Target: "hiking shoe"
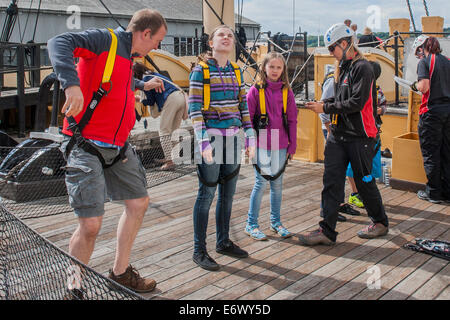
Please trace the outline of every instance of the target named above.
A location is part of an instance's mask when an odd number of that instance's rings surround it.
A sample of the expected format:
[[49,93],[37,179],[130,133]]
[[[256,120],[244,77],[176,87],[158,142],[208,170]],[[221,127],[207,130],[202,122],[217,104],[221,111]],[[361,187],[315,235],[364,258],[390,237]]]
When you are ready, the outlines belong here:
[[441,200],[435,199],[431,199],[426,191],[422,190],[419,190],[417,193],[417,195],[419,199],[428,201],[434,204],[439,204],[443,201]]
[[84,292],[82,289],[78,289],[74,288],[76,289],[68,289],[66,294],[63,298],[63,300],[84,300]]
[[270,230],[276,233],[282,238],[288,238],[292,236],[292,234],[284,227],[281,224],[277,226],[272,226],[271,225]]
[[171,160],[170,160],[166,162],[158,169],[161,171],[172,171],[174,170],[176,166],[174,162]]
[[249,257],[247,252],[236,245],[230,240],[228,240],[225,244],[221,246],[216,248],[216,252],[222,254],[237,258],[245,258]]
[[334,245],[335,241],[330,240],[326,235],[324,235],[321,228],[318,229],[313,231],[307,234],[303,235],[299,235],[299,241],[301,245],[310,246],[321,245]]
[[362,214],[358,211],[352,208],[352,206],[348,204],[344,204],[339,207],[339,212],[341,212],[349,215],[358,216]]
[[152,279],[146,279],[141,277],[136,269],[130,265],[129,265],[125,272],[121,275],[116,276],[111,269],[109,272],[108,278],[131,290],[136,292],[141,293],[149,292],[155,289],[156,285],[156,281]]
[[[338,213],[337,220],[337,221],[342,222],[346,222],[347,220],[348,219],[344,216]],[[324,217],[323,212],[322,210],[320,213],[320,217],[324,218],[322,217]]]
[[210,271],[216,271],[220,269],[220,267],[213,258],[210,257],[207,252],[201,252],[199,253],[194,253],[193,257],[193,261],[199,266],[204,269]]
[[248,235],[253,239],[255,240],[262,241],[267,240],[267,239],[266,235],[257,228],[252,228],[251,226],[247,225],[245,228],[244,232]]
[[364,204],[360,198],[358,193],[354,194],[351,194],[348,201],[349,203],[354,205],[360,208],[364,208]]
[[389,229],[389,228],[380,223],[372,223],[365,228],[357,233],[357,235],[361,238],[367,239],[371,239],[383,236],[387,234]]

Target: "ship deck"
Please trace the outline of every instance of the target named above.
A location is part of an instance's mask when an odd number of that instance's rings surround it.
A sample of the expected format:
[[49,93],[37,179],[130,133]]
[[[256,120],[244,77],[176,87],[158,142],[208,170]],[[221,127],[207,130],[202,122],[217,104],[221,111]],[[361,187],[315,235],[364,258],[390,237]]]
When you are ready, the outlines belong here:
[[[194,173],[149,189],[151,202],[136,240],[131,256],[131,262],[143,276],[154,278],[158,283],[155,291],[143,296],[149,299],[191,299],[196,300],[243,299],[363,299],[450,299],[450,263],[446,260],[402,248],[405,243],[412,242],[416,237],[450,240],[450,206],[435,204],[419,200],[414,193],[392,189],[382,184],[378,184],[390,222],[389,235],[377,239],[363,240],[355,234],[368,223],[367,213],[361,208],[362,216],[347,216],[347,222],[339,222],[337,228],[339,233],[336,245],[332,246],[303,247],[297,243],[297,236],[287,239],[281,239],[270,232],[269,227],[270,200],[268,189],[264,195],[259,219],[261,228],[268,236],[268,241],[254,241],[243,232],[254,178],[252,166],[242,166],[234,201],[229,237],[250,254],[249,258],[240,260],[217,254],[215,250],[215,201],[211,208],[207,240],[208,252],[222,266],[218,272],[209,272],[200,268],[192,261],[193,243],[192,213],[197,191],[197,179]],[[294,161],[288,166],[285,174],[281,217],[284,225],[295,234],[315,229],[320,219],[319,215],[323,168],[323,164]],[[108,203],[101,230],[89,266],[106,275],[114,260],[116,241],[116,229],[123,207],[116,203]],[[26,224],[67,252],[70,237],[77,225],[77,220],[72,212],[59,215],[25,220]]]

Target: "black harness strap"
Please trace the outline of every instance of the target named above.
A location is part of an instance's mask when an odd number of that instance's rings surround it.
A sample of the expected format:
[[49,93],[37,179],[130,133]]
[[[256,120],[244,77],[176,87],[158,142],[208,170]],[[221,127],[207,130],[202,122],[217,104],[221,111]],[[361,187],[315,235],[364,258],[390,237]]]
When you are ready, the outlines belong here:
[[257,164],[253,164],[253,165],[256,170],[265,180],[272,181],[278,179],[284,172],[288,163],[289,159],[289,157],[287,157],[285,162],[282,168],[278,171],[276,175],[273,175],[275,176],[261,174],[261,169]]
[[197,174],[199,179],[202,183],[203,184],[209,187],[216,187],[218,183],[223,185],[228,181],[232,179],[238,175],[240,171],[240,165],[241,167],[240,163],[238,166],[233,172],[228,175],[224,177],[220,177],[220,175],[218,179],[216,182],[209,182],[204,179],[201,175],[199,169],[199,165],[197,165]]
[[114,159],[112,163],[108,165],[105,161],[101,153],[88,141],[81,135],[82,130],[91,118],[96,108],[102,99],[108,92],[100,87],[93,95],[92,99],[88,106],[79,123],[77,123],[73,117],[68,117],[67,119],[69,123],[68,130],[71,130],[73,134],[68,143],[65,152],[66,160],[75,145],[81,148],[85,151],[91,154],[96,156],[102,164],[102,167],[105,169],[110,167],[116,163],[120,160],[126,163],[127,159],[125,153],[128,147],[129,143],[127,141],[121,149],[119,155]]

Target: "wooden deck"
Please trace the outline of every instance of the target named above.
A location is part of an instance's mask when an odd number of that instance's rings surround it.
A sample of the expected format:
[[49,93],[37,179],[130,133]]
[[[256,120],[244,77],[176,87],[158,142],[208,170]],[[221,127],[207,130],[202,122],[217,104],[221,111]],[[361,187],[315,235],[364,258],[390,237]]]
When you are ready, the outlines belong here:
[[[450,263],[445,260],[401,248],[405,243],[413,241],[415,237],[450,239],[450,205],[435,205],[418,199],[415,194],[379,185],[390,221],[390,231],[387,236],[372,240],[364,240],[356,236],[356,232],[365,226],[369,220],[365,211],[358,217],[347,216],[348,222],[338,223],[338,243],[331,247],[321,246],[310,248],[298,245],[296,236],[284,241],[269,231],[269,193],[266,189],[259,220],[261,228],[269,237],[268,241],[259,242],[251,239],[243,232],[254,178],[252,167],[247,165],[242,167],[234,201],[230,232],[230,238],[250,253],[250,257],[240,260],[217,254],[215,250],[215,216],[211,209],[207,241],[209,254],[223,267],[217,272],[209,272],[197,267],[192,260],[193,242],[192,212],[197,193],[197,180],[195,175],[189,175],[159,186],[149,189],[151,203],[136,241],[131,257],[131,262],[143,276],[155,278],[158,284],[156,291],[144,296],[151,299],[342,299],[450,299]],[[282,222],[289,230],[296,234],[318,228],[323,168],[322,164],[313,164],[293,161],[285,172],[282,211]],[[123,208],[118,204],[108,204],[102,227],[93,256],[89,265],[104,275],[113,264],[116,238],[115,230]],[[67,252],[70,236],[76,227],[77,221],[73,213],[25,221],[28,225]],[[379,270],[381,288],[369,288],[368,283],[374,285],[372,270]]]

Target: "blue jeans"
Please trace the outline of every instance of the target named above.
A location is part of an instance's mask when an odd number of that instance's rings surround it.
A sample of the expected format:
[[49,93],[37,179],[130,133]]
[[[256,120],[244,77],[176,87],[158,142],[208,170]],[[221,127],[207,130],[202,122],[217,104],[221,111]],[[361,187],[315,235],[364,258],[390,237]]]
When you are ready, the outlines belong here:
[[[263,178],[255,169],[255,183],[251,195],[247,223],[251,228],[258,228],[258,218],[260,210],[260,206],[263,195],[268,182],[270,182],[270,204],[271,208],[270,215],[270,221],[272,226],[276,226],[281,225],[280,212],[282,197],[282,187],[283,173],[277,179],[269,181]],[[257,164],[260,168],[262,173],[265,175],[276,175],[285,163],[287,154],[287,149],[275,150],[266,150],[257,148]]]
[[[199,180],[199,189],[193,212],[194,236],[194,253],[206,252],[206,235],[210,208],[214,198],[217,186],[211,187],[206,185]],[[236,188],[237,181],[239,174],[222,184],[218,184],[218,195],[215,214],[216,220],[216,248],[229,241],[229,229],[233,198]],[[218,181],[219,177],[226,177],[235,171],[239,165],[240,155],[237,139],[231,139],[224,145],[224,149],[219,152],[215,153],[226,158],[227,150],[233,149],[234,155],[234,164],[218,159],[212,164],[202,163],[198,165],[198,172],[207,183],[213,183]]]

